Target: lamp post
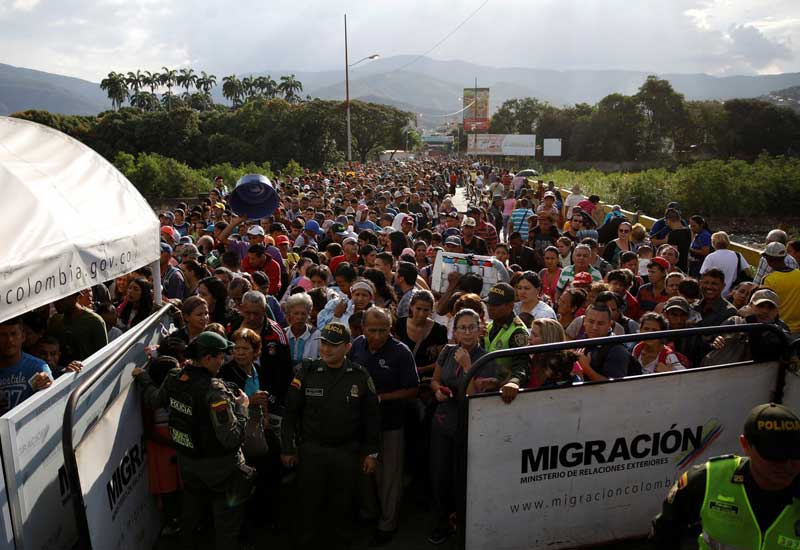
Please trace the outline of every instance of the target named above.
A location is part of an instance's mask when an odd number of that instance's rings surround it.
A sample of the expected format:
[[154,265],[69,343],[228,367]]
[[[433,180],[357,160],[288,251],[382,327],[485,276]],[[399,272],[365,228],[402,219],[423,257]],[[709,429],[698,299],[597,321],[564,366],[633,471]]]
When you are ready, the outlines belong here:
[[376,59],[381,56],[378,54],[373,54],[359,60],[352,64],[349,63],[348,50],[347,27],[347,19],[345,13],[344,18],[345,55],[346,96],[346,118],[347,140],[347,159],[350,164],[352,160],[351,151],[351,122],[350,105],[349,82],[349,68],[359,64],[364,61]]

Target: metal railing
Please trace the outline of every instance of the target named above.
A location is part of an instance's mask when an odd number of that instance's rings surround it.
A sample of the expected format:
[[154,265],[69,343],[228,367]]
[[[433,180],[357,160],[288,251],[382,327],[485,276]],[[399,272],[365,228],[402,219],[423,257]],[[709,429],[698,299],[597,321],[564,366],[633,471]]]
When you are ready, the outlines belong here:
[[132,334],[126,343],[112,354],[104,361],[88,373],[71,393],[65,408],[62,429],[62,450],[64,457],[64,461],[77,528],[79,540],[76,546],[77,550],[88,550],[92,548],[91,538],[80,481],[80,476],[75,451],[75,444],[73,432],[75,414],[80,398],[91,388],[121,359],[136,345],[140,337],[159,324],[163,322],[163,316],[169,310],[174,308],[172,304],[167,304],[158,310],[148,319],[131,329]]
[[[699,337],[735,333],[757,334],[767,332],[775,334],[781,342],[780,357],[782,367],[779,371],[771,401],[782,402],[787,367],[791,354],[800,352],[800,338],[793,342],[780,328],[773,324],[753,323],[746,324],[681,329],[612,336],[498,350],[487,354],[478,359],[469,370],[465,379],[461,382],[457,393],[458,405],[458,425],[456,441],[456,477],[457,481],[456,492],[457,516],[459,547],[465,548],[466,539],[468,419],[468,402],[469,398],[494,396],[499,399],[499,392],[483,393],[470,396],[466,396],[466,390],[472,380],[479,374],[482,369],[497,359],[579,348],[592,348],[600,346],[659,339],[667,339],[672,341],[679,338]],[[590,381],[580,383],[588,385],[618,383],[633,379],[639,379],[643,376],[679,376],[699,370],[735,368],[739,364],[699,367],[685,370],[628,377],[603,381]],[[519,394],[543,391],[569,391],[570,385],[555,388],[521,389]]]

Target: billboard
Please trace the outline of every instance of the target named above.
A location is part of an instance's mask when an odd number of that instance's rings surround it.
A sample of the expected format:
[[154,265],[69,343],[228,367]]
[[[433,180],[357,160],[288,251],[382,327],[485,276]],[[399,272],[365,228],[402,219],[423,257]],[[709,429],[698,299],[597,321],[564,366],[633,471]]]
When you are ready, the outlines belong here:
[[465,88],[463,92],[463,127],[465,132],[488,131],[489,127],[489,88]]
[[467,154],[474,155],[524,156],[535,156],[536,136],[531,134],[471,134],[467,136]]
[[543,156],[548,157],[560,157],[562,154],[562,142],[561,138],[545,138],[543,141]]
[[466,550],[513,550],[574,548],[646,535],[672,484],[692,465],[700,464],[713,456],[741,451],[738,440],[746,416],[753,406],[770,400],[781,368],[777,362],[681,371],[636,377],[612,382],[523,392],[508,406],[498,396],[469,398],[466,536]]

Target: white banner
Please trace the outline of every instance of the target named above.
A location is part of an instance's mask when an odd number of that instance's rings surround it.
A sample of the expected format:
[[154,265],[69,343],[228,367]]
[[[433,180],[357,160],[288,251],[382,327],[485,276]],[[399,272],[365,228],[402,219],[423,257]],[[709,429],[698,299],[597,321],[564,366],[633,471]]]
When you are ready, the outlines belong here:
[[514,156],[535,156],[536,139],[536,135],[514,134],[468,134],[467,139],[467,153],[471,155],[491,155]]
[[543,156],[560,157],[562,154],[562,142],[561,138],[547,138],[543,140]]
[[469,399],[469,422],[466,531],[466,550],[514,550],[571,548],[646,535],[672,483],[691,465],[702,463],[711,456],[740,452],[738,437],[750,408],[769,400],[777,380],[779,368],[777,362],[731,367],[700,369],[646,376],[602,384],[593,384],[521,393],[510,406],[496,396]]
[[463,274],[472,272],[477,274],[483,279],[483,285],[481,296],[487,296],[490,288],[495,284],[503,279],[495,266],[496,258],[492,257],[440,251],[436,257],[431,277],[431,289],[437,292],[444,292],[448,286],[448,274],[454,271]]
[[[0,441],[14,533],[18,549],[33,550],[70,550],[78,539],[61,445],[63,417],[67,398],[83,377],[105,360],[116,350],[130,343],[130,333],[126,333],[85,361],[85,368],[81,373],[63,375],[48,389],[36,394],[0,418]],[[114,367],[109,370],[81,399],[75,415],[74,442],[80,442],[86,432],[132,381],[131,372],[134,366],[143,365],[146,360],[145,347],[157,344],[161,335],[161,324],[157,323],[151,330],[147,331]],[[168,308],[153,314],[169,326]]]
[[152,547],[159,535],[160,521],[157,502],[149,492],[147,462],[139,393],[132,384],[125,388],[105,414],[84,437],[76,450],[76,456],[92,545],[95,549],[136,550]]

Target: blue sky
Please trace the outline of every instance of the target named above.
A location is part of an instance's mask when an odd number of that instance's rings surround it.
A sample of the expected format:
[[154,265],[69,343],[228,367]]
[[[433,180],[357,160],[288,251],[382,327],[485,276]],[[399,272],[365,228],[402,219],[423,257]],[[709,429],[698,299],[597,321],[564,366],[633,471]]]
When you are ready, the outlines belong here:
[[[485,0],[397,0],[311,1],[240,0],[235,2],[195,0],[0,0],[0,62],[85,78],[97,81],[111,70],[158,70],[163,66],[178,68],[187,66],[221,75],[271,69],[318,70],[339,69],[343,61],[343,13],[348,13],[351,60],[377,51],[384,57],[425,52],[478,8]],[[557,69],[627,69],[659,72],[706,73],[717,75],[800,72],[800,9],[796,0],[489,0],[474,17],[428,56],[439,59],[456,59],[494,66],[518,66]]]

